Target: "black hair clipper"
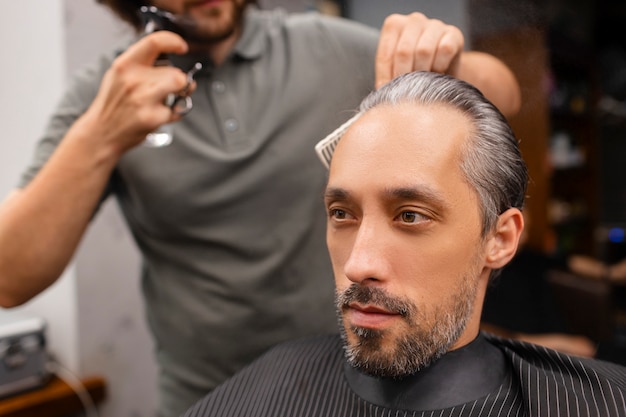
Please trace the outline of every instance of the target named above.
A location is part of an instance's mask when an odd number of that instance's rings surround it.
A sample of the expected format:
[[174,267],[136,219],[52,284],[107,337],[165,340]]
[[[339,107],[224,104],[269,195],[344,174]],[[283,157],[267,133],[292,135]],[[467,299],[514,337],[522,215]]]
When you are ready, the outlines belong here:
[[[178,17],[173,14],[153,6],[142,6],[139,10],[140,17],[144,27],[143,36],[161,30],[166,30],[176,33],[185,39],[193,38],[194,28],[193,22],[187,19]],[[202,68],[202,64],[197,61],[192,68],[187,71],[188,84],[178,95],[170,95],[167,100],[167,104],[178,114],[185,114],[191,110],[192,106],[192,102],[188,92],[189,87],[192,83],[194,74]],[[155,66],[161,66],[172,65],[167,55],[162,54],[155,61]]]
[[147,34],[162,30],[170,31],[178,34],[187,40],[193,32],[194,24],[191,20],[179,17],[169,12],[165,11],[153,6],[143,6],[139,9],[139,13],[144,29],[144,34]]

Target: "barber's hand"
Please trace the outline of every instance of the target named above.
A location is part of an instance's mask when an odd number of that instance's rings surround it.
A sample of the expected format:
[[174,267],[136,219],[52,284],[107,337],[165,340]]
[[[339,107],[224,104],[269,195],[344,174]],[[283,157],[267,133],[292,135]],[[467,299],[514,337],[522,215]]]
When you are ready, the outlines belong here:
[[422,70],[443,73],[454,74],[464,47],[464,38],[462,33],[457,27],[448,25],[437,19],[430,19],[420,13],[413,13],[409,15],[394,14],[387,17],[383,25],[377,51],[376,64],[376,88],[380,87],[394,78],[405,73]]
[[[178,120],[181,116],[174,113],[165,103],[168,94],[179,92],[185,88],[187,83],[187,76],[182,70],[169,66],[154,66],[154,62],[160,54],[184,54],[188,49],[186,42],[178,35],[165,31],[159,31],[146,36],[130,47],[115,60],[103,79],[98,94],[90,107],[77,123],[80,128],[88,130],[90,134],[102,141],[107,141],[120,154],[143,141],[146,135],[163,124]],[[195,83],[189,88],[194,89]]]

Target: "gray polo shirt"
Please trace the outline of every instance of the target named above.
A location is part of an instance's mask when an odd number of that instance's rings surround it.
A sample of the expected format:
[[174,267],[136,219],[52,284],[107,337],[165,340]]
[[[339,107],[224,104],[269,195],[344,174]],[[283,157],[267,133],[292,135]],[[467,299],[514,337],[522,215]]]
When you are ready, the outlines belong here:
[[[246,14],[244,33],[226,62],[217,68],[203,57],[182,57],[174,62],[185,70],[198,58],[205,66],[196,76],[198,86],[193,95],[194,110],[174,126],[174,142],[166,148],[136,147],[121,158],[107,190],[115,195],[143,256],[143,286],[149,323],[155,339],[162,374],[161,387],[164,400],[171,413],[179,412],[277,342],[305,335],[337,331],[333,299],[334,282],[325,244],[325,212],[321,201],[327,173],[312,151],[315,143],[352,115],[361,100],[374,86],[374,62],[378,32],[355,23],[312,13],[293,15],[250,8]],[[25,172],[21,187],[31,180],[75,120],[94,99],[102,76],[115,55],[111,55],[77,77],[54,116],[38,148],[32,166]]]

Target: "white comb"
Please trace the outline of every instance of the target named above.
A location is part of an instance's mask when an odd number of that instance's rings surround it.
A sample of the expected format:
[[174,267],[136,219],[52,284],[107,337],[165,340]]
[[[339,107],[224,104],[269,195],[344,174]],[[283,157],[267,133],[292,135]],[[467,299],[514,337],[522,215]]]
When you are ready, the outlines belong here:
[[343,136],[349,127],[362,115],[358,112],[357,114],[344,123],[315,145],[315,150],[321,161],[327,169],[329,169],[331,160],[335,149],[339,141]]

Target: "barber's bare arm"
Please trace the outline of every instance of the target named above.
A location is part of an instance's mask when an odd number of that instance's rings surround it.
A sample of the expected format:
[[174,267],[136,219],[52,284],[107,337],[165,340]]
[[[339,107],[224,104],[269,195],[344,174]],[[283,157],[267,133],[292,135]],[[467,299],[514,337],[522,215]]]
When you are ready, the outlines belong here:
[[61,274],[71,259],[117,162],[125,152],[142,142],[147,134],[163,124],[180,118],[162,104],[169,93],[180,91],[187,82],[186,75],[178,69],[171,67],[154,67],[153,63],[160,53],[185,53],[187,44],[177,35],[166,32],[157,32],[142,39],[117,58],[104,77],[97,95],[90,107],[71,127],[50,159],[25,189],[13,191],[0,207],[0,306],[9,307],[24,303],[52,284]]
[[506,65],[494,56],[484,53],[473,51],[464,52],[464,36],[458,28],[435,19],[431,19],[420,13],[414,13],[407,15],[391,14],[384,22],[378,47],[376,62],[376,84],[377,88],[394,78],[407,72],[423,70],[449,74],[474,85],[499,108],[504,115],[511,116],[518,112],[521,104],[521,95],[518,83],[514,75]]

